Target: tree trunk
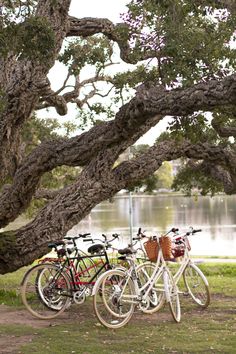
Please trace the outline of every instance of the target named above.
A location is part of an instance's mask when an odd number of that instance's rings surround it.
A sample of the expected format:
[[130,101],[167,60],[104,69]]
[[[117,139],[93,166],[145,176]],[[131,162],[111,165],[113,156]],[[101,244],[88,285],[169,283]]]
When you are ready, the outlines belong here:
[[[235,107],[236,97],[236,73],[230,76],[199,83],[188,87],[169,90],[165,90],[163,86],[147,83],[139,86],[134,97],[119,109],[114,120],[95,126],[90,131],[70,139],[58,139],[42,143],[25,158],[19,150],[22,128],[40,102],[45,102],[55,107],[60,114],[65,114],[67,110],[65,97],[55,93],[51,90],[47,74],[57,58],[65,37],[78,35],[84,37],[101,32],[108,38],[118,43],[123,60],[130,63],[138,62],[127,39],[122,39],[122,29],[126,30],[123,24],[113,25],[108,19],[77,19],[67,16],[71,0],[38,0],[35,15],[49,23],[54,34],[54,45],[47,60],[42,61],[23,57],[19,60],[15,53],[8,53],[7,58],[0,58],[0,92],[1,96],[0,107],[0,177],[3,184],[11,175],[11,184],[5,184],[0,193],[0,228],[5,226],[26,210],[36,191],[41,177],[44,173],[62,165],[83,167],[82,173],[74,183],[59,192],[38,214],[33,221],[18,230],[0,233],[0,273],[12,272],[22,266],[30,264],[37,258],[47,253],[47,242],[63,238],[69,229],[80,221],[99,203],[110,198],[120,190],[156,171],[164,161],[178,158],[182,156],[197,160],[203,160],[206,172],[221,181],[228,193],[236,192],[236,155],[234,149],[225,149],[221,146],[212,146],[206,143],[193,144],[188,141],[177,142],[169,140],[156,144],[145,153],[138,157],[114,167],[115,162],[119,155],[165,116],[187,116],[197,111],[208,111],[220,107]],[[227,129],[214,120],[212,124],[220,134],[227,137],[231,134],[235,134],[235,127]],[[158,52],[151,50],[144,51],[141,59],[152,58]],[[226,3],[234,10],[233,1],[222,0],[217,3]]]

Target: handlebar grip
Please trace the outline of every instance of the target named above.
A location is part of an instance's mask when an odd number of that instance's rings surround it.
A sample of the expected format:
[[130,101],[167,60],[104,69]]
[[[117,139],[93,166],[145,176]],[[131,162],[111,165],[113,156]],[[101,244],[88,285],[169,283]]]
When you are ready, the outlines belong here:
[[79,234],[79,238],[80,237],[84,238],[92,234],[88,233],[85,233],[83,234]]
[[90,242],[88,241],[92,242],[94,240],[90,239],[84,239],[83,242]]
[[133,237],[132,240],[140,240],[140,237]]
[[65,236],[62,238],[69,240],[73,239],[73,237],[71,236]]
[[193,234],[199,232],[203,231],[201,230],[203,229],[196,229],[192,231]]
[[179,231],[179,229],[177,228],[173,228],[170,230],[174,233]]
[[141,232],[141,227],[139,227],[137,235],[139,235],[143,232]]

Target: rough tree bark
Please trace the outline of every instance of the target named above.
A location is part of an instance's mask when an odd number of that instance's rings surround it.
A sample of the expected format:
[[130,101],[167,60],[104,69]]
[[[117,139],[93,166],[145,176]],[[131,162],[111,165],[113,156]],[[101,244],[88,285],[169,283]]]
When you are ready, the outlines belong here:
[[[56,107],[59,114],[65,114],[68,96],[53,96],[47,77],[48,72],[55,62],[65,36],[88,36],[101,32],[110,39],[117,42],[120,47],[122,60],[132,63],[134,59],[128,43],[121,40],[115,30],[124,24],[113,25],[108,19],[78,19],[68,16],[70,0],[57,0],[56,4],[50,0],[38,1],[36,13],[49,21],[55,34],[55,46],[49,61],[41,63],[28,60],[17,61],[14,55],[4,60],[0,77],[1,90],[5,93],[6,105],[1,113],[0,134],[0,174],[2,179],[9,174],[13,177],[11,184],[5,185],[0,194],[0,227],[4,227],[22,213],[28,206],[37,189],[41,176],[45,173],[60,165],[83,166],[83,170],[79,177],[73,184],[58,192],[38,214],[35,219],[24,227],[14,231],[0,233],[0,273],[11,272],[41,256],[46,253],[48,241],[63,237],[69,229],[85,217],[96,204],[111,197],[121,189],[136,181],[149,175],[160,167],[163,161],[175,159],[182,156],[197,160],[204,160],[205,171],[216,176],[224,185],[227,193],[236,193],[236,156],[233,152],[206,143],[193,144],[188,141],[176,142],[170,140],[156,144],[139,157],[122,163],[114,169],[114,163],[120,154],[166,115],[183,116],[193,113],[198,110],[209,110],[219,107],[236,106],[236,75],[195,85],[188,88],[167,91],[159,86],[142,85],[138,88],[135,96],[126,104],[120,108],[113,121],[103,123],[80,135],[69,139],[59,139],[42,143],[29,155],[22,160],[19,151],[21,129],[43,98],[47,96],[47,104]],[[216,130],[226,135],[225,128],[217,125]],[[151,51],[140,59],[154,56]]]

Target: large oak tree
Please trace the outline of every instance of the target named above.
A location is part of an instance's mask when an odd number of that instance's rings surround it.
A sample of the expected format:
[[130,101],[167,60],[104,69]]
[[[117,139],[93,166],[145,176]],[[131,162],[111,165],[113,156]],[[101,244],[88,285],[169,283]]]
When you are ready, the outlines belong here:
[[[0,227],[3,228],[26,211],[35,195],[43,197],[47,202],[31,222],[15,231],[3,231],[0,235],[0,273],[11,272],[45,254],[48,241],[62,238],[70,228],[84,218],[98,203],[111,197],[120,190],[150,175],[160,167],[162,162],[184,157],[188,163],[179,183],[191,185],[190,179],[194,178],[199,187],[208,191],[216,185],[230,195],[236,191],[236,154],[234,140],[236,133],[236,107],[235,40],[236,6],[234,0],[169,0],[130,0],[128,6],[128,11],[116,25],[106,18],[78,18],[69,16],[70,0],[6,0],[0,2],[0,172],[1,180],[0,203]],[[69,103],[76,105],[79,117],[89,125],[94,121],[94,126],[77,136],[65,137],[55,135],[34,143],[24,140],[26,127],[35,120],[35,112],[40,109],[54,107],[60,116],[66,115]],[[169,128],[148,150],[130,160],[117,164],[118,157],[152,127],[156,126],[166,116],[173,116]],[[67,186],[56,191],[47,191],[41,189],[44,176],[60,166],[79,167],[81,171]],[[54,92],[47,74],[57,60],[67,66],[68,72],[62,87]],[[117,56],[118,49],[121,60],[130,65],[126,72],[113,74],[108,70],[114,63],[114,50]],[[81,72],[88,65],[94,69],[92,77],[83,78]],[[112,98],[116,111],[108,101],[108,96]]]

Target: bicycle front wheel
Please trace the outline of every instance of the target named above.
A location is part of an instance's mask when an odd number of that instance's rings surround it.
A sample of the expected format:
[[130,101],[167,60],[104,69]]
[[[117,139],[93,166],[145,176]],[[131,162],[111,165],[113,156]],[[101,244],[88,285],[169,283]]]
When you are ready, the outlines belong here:
[[34,316],[41,319],[51,319],[56,317],[62,313],[70,304],[71,300],[70,295],[70,283],[67,275],[58,268],[58,266],[51,264],[40,264],[30,269],[25,275],[21,284],[21,294],[22,302],[30,313]]
[[[149,314],[151,314],[161,309],[165,302],[164,290],[162,277],[161,276],[156,279],[155,283],[149,292],[148,296],[149,304],[150,304],[148,308],[142,308],[142,312]],[[147,287],[149,286],[148,282],[153,274],[156,268],[155,264],[154,264],[150,262],[147,262],[142,264],[137,267],[137,272],[141,287],[144,287],[144,292],[146,291],[145,286]]]
[[204,275],[201,271],[195,264],[189,263],[187,267],[185,269],[183,275],[184,282],[188,292],[192,298],[195,303],[199,306],[203,308],[207,308],[210,303],[210,296],[209,285],[207,280]]
[[180,322],[181,316],[181,310],[180,305],[179,294],[177,285],[176,285],[173,277],[169,271],[170,270],[165,269],[163,272],[163,276],[164,286],[166,297],[166,301],[168,302],[170,310],[171,313],[173,318],[176,322]]
[[110,270],[103,274],[98,280],[95,286],[95,293],[93,299],[94,310],[96,315],[99,320],[105,327],[114,329],[119,328],[123,326],[128,323],[132,316],[134,311],[134,295],[135,297],[134,285],[131,279],[127,277],[126,273],[121,270]]

